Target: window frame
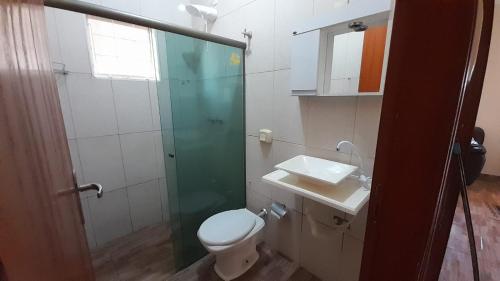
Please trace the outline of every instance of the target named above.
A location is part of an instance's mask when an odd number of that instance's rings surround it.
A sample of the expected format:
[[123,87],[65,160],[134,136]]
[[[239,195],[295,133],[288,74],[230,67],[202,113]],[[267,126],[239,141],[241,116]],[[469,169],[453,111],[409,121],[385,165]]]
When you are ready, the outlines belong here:
[[[156,36],[152,28],[127,23],[123,22],[90,15],[86,15],[85,20],[85,25],[87,36],[87,46],[89,54],[90,60],[91,73],[92,77],[100,79],[130,80],[147,81],[159,81],[160,79],[159,71],[158,66],[158,57]],[[90,26],[90,19],[119,25],[123,25],[131,27],[137,27],[140,29],[145,28],[148,33],[149,42],[149,46],[148,50],[151,56],[153,71],[153,76],[141,75],[126,75],[114,73],[96,73],[96,56],[94,40],[93,39],[94,35]]]

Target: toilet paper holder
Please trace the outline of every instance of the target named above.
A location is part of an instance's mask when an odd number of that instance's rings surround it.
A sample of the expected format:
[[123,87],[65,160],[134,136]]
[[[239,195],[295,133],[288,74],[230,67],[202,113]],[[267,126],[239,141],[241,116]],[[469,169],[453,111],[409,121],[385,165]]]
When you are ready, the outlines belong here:
[[271,205],[271,215],[278,219],[280,219],[284,217],[287,213],[287,210],[285,205],[277,202],[273,202]]

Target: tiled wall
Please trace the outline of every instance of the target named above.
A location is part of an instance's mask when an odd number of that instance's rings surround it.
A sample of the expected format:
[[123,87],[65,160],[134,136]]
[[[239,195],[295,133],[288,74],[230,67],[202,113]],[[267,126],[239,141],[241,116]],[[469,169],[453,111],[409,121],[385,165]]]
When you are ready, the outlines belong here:
[[[91,73],[86,28],[86,20],[84,15],[55,9],[47,8],[46,11],[52,62],[65,64],[68,75],[56,74],[57,82],[72,160],[80,184],[93,182],[102,183],[105,192],[103,197],[98,199],[93,191],[80,195],[86,222],[85,227],[91,249],[100,246],[113,239],[137,230],[143,227],[168,220],[167,194],[156,86],[156,81],[102,79],[93,77]],[[60,65],[54,64],[55,69],[60,69]]]
[[[367,211],[366,206],[356,218],[349,230],[345,231],[334,227],[333,215],[349,217],[330,208],[263,183],[260,177],[272,171],[274,165],[299,154],[306,154],[346,162],[356,162],[356,157],[334,151],[339,140],[351,140],[361,149],[368,170],[371,174],[374,160],[382,97],[295,97],[290,95],[289,85],[290,69],[290,36],[293,25],[348,4],[345,0],[219,0],[218,9],[221,17],[211,26],[210,32],[244,41],[241,32],[244,28],[254,33],[247,56],[246,67],[247,189],[247,205],[253,212],[270,205],[273,200],[283,203],[289,208],[289,215],[280,221],[269,216],[265,230],[265,240],[272,246],[300,264],[323,280],[339,280],[346,281],[357,280],[359,273]],[[272,129],[274,140],[272,144],[263,144],[258,141],[257,134],[260,128]]]

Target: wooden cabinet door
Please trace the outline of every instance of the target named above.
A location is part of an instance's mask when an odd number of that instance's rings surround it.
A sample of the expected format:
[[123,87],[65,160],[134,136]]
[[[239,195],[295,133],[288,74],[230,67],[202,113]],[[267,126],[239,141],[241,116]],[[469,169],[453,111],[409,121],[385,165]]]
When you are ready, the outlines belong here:
[[387,26],[376,26],[368,28],[364,33],[364,36],[362,58],[359,87],[358,91],[359,93],[370,92],[380,92],[383,66],[386,43]]
[[47,46],[43,2],[39,0],[0,0],[0,189],[0,280],[43,281],[94,280],[79,204],[79,196],[75,192],[72,168],[56,86],[55,78],[52,72]]

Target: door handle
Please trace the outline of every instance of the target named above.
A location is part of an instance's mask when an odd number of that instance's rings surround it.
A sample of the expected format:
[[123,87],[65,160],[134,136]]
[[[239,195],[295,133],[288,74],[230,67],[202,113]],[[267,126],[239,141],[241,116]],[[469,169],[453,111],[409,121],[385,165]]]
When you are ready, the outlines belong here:
[[100,198],[103,196],[103,188],[101,184],[97,183],[91,183],[82,185],[78,185],[76,177],[76,172],[77,171],[73,170],[73,177],[74,187],[76,191],[81,192],[82,192],[90,190],[96,190],[97,192],[97,197]]
[[91,183],[87,184],[81,185],[76,188],[78,190],[76,191],[82,192],[90,190],[96,190],[97,192],[97,197],[100,198],[103,196],[103,188],[101,184],[97,183]]

